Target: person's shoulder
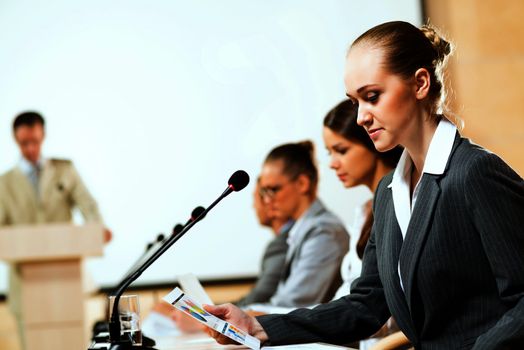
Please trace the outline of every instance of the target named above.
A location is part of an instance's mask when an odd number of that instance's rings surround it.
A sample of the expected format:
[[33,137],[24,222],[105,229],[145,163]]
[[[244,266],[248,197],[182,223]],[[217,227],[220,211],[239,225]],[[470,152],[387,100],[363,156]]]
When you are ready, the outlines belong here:
[[312,204],[309,210],[309,215],[310,219],[317,220],[317,221],[328,220],[339,220],[337,216],[328,208],[326,207],[322,201],[318,198],[312,203]]
[[12,180],[18,176],[19,174],[20,176],[20,172],[17,167],[14,167],[6,171],[0,175],[0,182],[7,182]]
[[475,143],[471,140],[469,138],[461,137],[458,144],[455,149],[451,156],[451,161],[457,162],[463,164],[469,164],[485,157],[493,153],[481,146]]
[[337,231],[346,232],[345,226],[342,220],[333,212],[326,207],[320,199],[317,199],[315,204],[316,206],[314,213],[309,218],[308,222],[311,226],[319,228],[331,227]]
[[457,193],[462,193],[466,196],[481,191],[491,191],[497,186],[501,185],[505,188],[511,187],[521,191],[524,187],[524,182],[521,176],[513,169],[499,156],[495,153],[481,146],[476,144],[469,139],[463,138],[452,157],[452,159],[449,163],[444,180],[446,184],[447,188]]
[[71,160],[62,158],[50,158],[49,161],[52,165],[59,166],[72,166],[73,164],[73,162]]
[[475,143],[467,138],[462,138],[461,141],[452,157],[452,160],[450,166],[453,167],[450,171],[456,171],[471,175],[479,171],[488,170],[494,167],[500,169],[513,171],[507,163],[499,156],[495,153]]
[[68,159],[58,158],[49,158],[47,161],[47,167],[51,168],[56,172],[63,175],[60,176],[74,176],[75,170],[75,169],[74,165],[72,161]]
[[18,167],[13,167],[0,175],[0,196],[4,196],[8,193],[14,191],[18,191],[20,183],[27,180],[24,180],[25,175],[22,172]]

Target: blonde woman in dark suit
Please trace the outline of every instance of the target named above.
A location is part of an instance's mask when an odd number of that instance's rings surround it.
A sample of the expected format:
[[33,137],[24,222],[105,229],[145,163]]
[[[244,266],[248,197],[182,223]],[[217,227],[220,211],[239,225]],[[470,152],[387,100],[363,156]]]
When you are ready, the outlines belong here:
[[[375,216],[371,236],[365,251],[361,276],[353,285],[349,295],[311,310],[300,309],[286,315],[268,315],[255,318],[247,316],[231,305],[207,307],[209,311],[247,330],[266,344],[274,345],[310,342],[346,343],[367,337],[378,329],[392,315],[416,349],[522,349],[524,342],[524,180],[497,156],[462,137],[443,109],[444,100],[442,70],[452,46],[427,25],[419,29],[407,22],[388,22],[368,30],[353,43],[347,55],[345,79],[346,93],[353,102],[358,104],[358,123],[366,129],[377,150],[385,151],[402,144],[405,150],[395,171],[384,178],[376,190],[373,207]],[[211,333],[220,343],[228,340],[217,333]]]

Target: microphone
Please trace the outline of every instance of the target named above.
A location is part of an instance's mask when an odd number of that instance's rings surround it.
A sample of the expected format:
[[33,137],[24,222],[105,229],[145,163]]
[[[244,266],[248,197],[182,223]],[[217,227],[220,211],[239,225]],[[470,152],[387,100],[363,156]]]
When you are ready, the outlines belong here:
[[239,170],[232,174],[232,175],[228,181],[228,188],[233,191],[237,192],[245,188],[249,183],[249,176],[246,172],[242,170]]
[[172,235],[173,235],[177,234],[183,230],[184,227],[185,226],[179,223],[175,225],[172,231]]
[[205,208],[201,206],[197,206],[191,213],[191,215],[187,222],[183,225],[179,223],[174,226],[172,231],[172,235],[176,235],[180,233],[184,228],[186,226],[193,221],[195,221],[199,216],[205,209]]
[[131,346],[131,339],[122,337],[120,333],[120,320],[118,310],[119,300],[126,288],[137,279],[150,266],[172,246],[177,241],[197,223],[205,217],[209,211],[213,209],[220,201],[233,192],[237,192],[246,187],[249,182],[249,176],[244,170],[237,170],[230,178],[228,182],[228,186],[224,192],[209,206],[201,212],[195,219],[190,221],[180,232],[169,237],[148,259],[123,281],[119,285],[113,293],[114,299],[112,314],[110,316],[110,326],[109,326],[111,345],[110,350],[117,350],[146,349],[146,347]]
[[[190,223],[192,221],[201,220],[205,217],[202,217],[200,219],[200,215],[205,212],[205,208],[201,206],[198,206],[192,211],[190,219],[186,223],[186,225]],[[205,216],[205,214],[203,215]]]

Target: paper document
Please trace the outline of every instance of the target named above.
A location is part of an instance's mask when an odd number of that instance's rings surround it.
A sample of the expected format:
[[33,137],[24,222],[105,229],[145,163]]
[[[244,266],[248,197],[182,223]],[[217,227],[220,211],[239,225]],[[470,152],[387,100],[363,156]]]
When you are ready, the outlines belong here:
[[188,296],[180,289],[177,287],[163,298],[164,300],[183,312],[209,327],[233,340],[250,348],[256,350],[260,349],[260,341],[256,338],[251,336],[244,331],[235,326],[212,315],[204,310],[201,305]]
[[309,343],[305,344],[288,345],[280,346],[271,346],[263,347],[262,350],[339,350],[346,349],[350,350],[354,348],[348,348],[335,345],[326,344],[322,343]]
[[191,295],[193,299],[202,304],[215,305],[211,299],[196,276],[191,273],[181,275],[177,276],[177,279],[181,287],[187,294]]

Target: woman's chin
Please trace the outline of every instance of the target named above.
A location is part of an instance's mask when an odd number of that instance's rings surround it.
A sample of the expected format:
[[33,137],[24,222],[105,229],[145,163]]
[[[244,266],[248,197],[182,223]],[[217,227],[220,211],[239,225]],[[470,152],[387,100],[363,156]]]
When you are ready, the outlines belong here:
[[374,145],[377,151],[380,152],[386,152],[396,147],[396,145],[388,142],[385,142],[378,140],[374,142]]

